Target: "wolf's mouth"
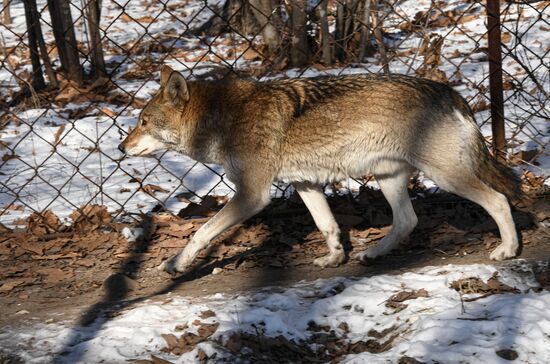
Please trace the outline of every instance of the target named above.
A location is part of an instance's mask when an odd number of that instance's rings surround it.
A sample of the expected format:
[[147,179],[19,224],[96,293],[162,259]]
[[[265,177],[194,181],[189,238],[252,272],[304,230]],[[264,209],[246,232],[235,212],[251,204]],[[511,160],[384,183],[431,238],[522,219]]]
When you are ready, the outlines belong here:
[[146,148],[142,150],[136,154],[134,155],[139,156],[146,156],[151,155],[149,154],[153,151],[151,151],[147,148]]

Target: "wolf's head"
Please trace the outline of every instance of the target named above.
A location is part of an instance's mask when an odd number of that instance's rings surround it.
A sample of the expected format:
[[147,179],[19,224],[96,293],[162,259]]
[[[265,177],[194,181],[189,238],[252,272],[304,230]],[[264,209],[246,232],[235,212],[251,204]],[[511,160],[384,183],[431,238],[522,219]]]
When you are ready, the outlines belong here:
[[168,66],[164,66],[161,72],[161,87],[157,93],[141,112],[136,126],[128,135],[118,148],[122,152],[132,156],[146,155],[158,150],[167,148],[177,143],[177,130],[173,126],[177,124],[177,119],[184,109],[189,100],[189,92],[187,83],[183,76],[178,72],[173,70]]

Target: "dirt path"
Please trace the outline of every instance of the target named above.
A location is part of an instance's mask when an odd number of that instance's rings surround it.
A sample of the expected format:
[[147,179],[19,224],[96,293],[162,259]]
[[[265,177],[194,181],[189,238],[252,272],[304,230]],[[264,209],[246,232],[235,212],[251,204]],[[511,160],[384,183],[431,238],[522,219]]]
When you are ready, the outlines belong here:
[[[147,279],[136,280],[137,286],[127,294],[126,300],[137,303],[149,298],[162,300],[167,293],[191,297],[200,297],[218,293],[237,293],[268,286],[287,286],[303,280],[309,281],[321,278],[363,276],[372,276],[380,274],[397,274],[417,268],[450,264],[496,264],[488,260],[487,251],[478,251],[465,255],[459,253],[449,256],[434,251],[433,253],[427,251],[408,253],[404,251],[372,262],[368,265],[359,264],[354,258],[338,268],[321,269],[307,262],[291,268],[262,267],[258,266],[235,270],[224,270],[219,274],[207,274],[203,270],[194,278],[173,279],[164,273],[152,271]],[[3,314],[0,320],[0,325],[16,325],[23,322],[32,321],[42,322],[67,320],[85,322],[96,317],[97,310],[116,310],[117,302],[105,302],[105,290],[101,286],[89,292],[60,298],[56,290],[37,295],[40,299],[24,299],[8,297],[0,297],[0,304],[3,308]],[[529,261],[550,261],[550,244],[537,239],[537,243],[526,245],[520,258]],[[535,230],[527,232],[528,235],[539,232]]]
[[[383,201],[374,199],[366,209],[350,203],[344,198],[334,199],[331,204],[342,226],[350,259],[341,267],[322,269],[311,264],[314,258],[327,252],[325,244],[302,205],[287,201],[276,203],[265,213],[218,239],[212,250],[203,254],[195,272],[175,278],[156,269],[162,259],[174,254],[178,248],[207,218],[181,220],[162,216],[150,222],[148,238],[131,244],[116,231],[98,231],[42,241],[29,234],[18,233],[1,242],[4,252],[0,266],[3,291],[0,300],[3,314],[0,318],[0,325],[15,325],[23,321],[71,320],[85,324],[95,320],[101,312],[115,314],[120,310],[149,298],[162,298],[168,293],[191,297],[200,297],[219,292],[236,293],[254,288],[277,285],[286,286],[300,281],[339,276],[370,276],[380,274],[394,274],[430,265],[489,263],[489,253],[499,242],[494,224],[478,207],[468,202],[447,196],[439,196],[437,201],[420,200],[414,201],[421,223],[406,243],[386,257],[360,265],[354,257],[365,245],[374,244],[387,233],[387,227],[371,228],[367,226],[385,226],[392,222]],[[550,238],[548,201],[543,201],[530,212],[514,212],[514,218],[521,231],[523,246],[520,258],[530,260],[550,260]]]

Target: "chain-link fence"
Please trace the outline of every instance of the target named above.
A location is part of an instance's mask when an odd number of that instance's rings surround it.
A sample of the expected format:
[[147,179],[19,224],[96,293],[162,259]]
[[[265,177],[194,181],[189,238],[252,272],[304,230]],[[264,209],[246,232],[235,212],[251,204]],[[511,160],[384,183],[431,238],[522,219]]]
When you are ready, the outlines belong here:
[[[228,71],[262,80],[278,77],[311,77],[316,75],[376,72],[416,75],[451,84],[469,101],[488,143],[494,142],[491,127],[504,117],[505,156],[508,162],[539,176],[547,173],[549,168],[550,114],[549,95],[550,1],[489,1],[499,16],[488,16],[487,2],[472,0],[421,1],[405,0],[288,0],[232,0],[198,1],[184,0],[134,1],[112,0],[24,0],[4,0],[1,12],[0,119],[0,223],[12,227],[25,224],[25,217],[34,212],[52,211],[61,218],[68,218],[73,211],[84,206],[103,205],[120,218],[154,210],[167,210],[175,213],[190,203],[206,196],[229,196],[233,190],[219,166],[201,164],[169,151],[151,158],[123,158],[116,147],[134,125],[141,109],[159,86],[160,65],[167,64],[191,78],[220,77]],[[374,182],[366,175],[363,180],[351,180],[330,188],[356,189]],[[287,191],[285,186],[274,185],[273,194],[280,195]]]

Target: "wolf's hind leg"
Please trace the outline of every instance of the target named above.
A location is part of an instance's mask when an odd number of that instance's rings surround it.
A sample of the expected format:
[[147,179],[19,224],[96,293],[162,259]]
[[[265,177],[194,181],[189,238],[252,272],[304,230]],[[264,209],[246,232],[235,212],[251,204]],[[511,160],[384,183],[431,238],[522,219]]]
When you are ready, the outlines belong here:
[[411,203],[407,190],[407,186],[410,176],[410,171],[407,167],[406,169],[390,175],[380,176],[376,176],[378,182],[384,195],[391,207],[393,216],[393,225],[389,233],[377,244],[357,254],[357,258],[363,261],[367,258],[375,258],[386,254],[393,249],[398,246],[400,242],[408,236],[416,226],[418,220]]
[[164,262],[159,268],[163,269],[169,273],[183,272],[189,268],[201,250],[205,248],[210,242],[213,239],[232,226],[243,222],[262,210],[270,201],[269,189],[267,187],[262,190],[250,191],[251,190],[238,189],[234,197],[213,217],[195,233],[191,240],[182,251],[170,259]]
[[494,220],[499,228],[502,242],[490,255],[490,259],[495,260],[501,260],[516,256],[519,245],[518,240],[518,236],[512,216],[510,206],[506,197],[484,183],[475,176],[463,172],[460,178],[442,178],[439,174],[434,171],[430,175],[436,183],[443,189],[456,194],[476,203],[485,209]]
[[344,262],[345,258],[344,250],[340,240],[340,229],[331,211],[323,192],[320,187],[309,183],[295,183],[294,186],[310,212],[318,228],[325,238],[329,249],[329,254],[314,260],[313,264],[323,267],[334,267],[339,265]]

